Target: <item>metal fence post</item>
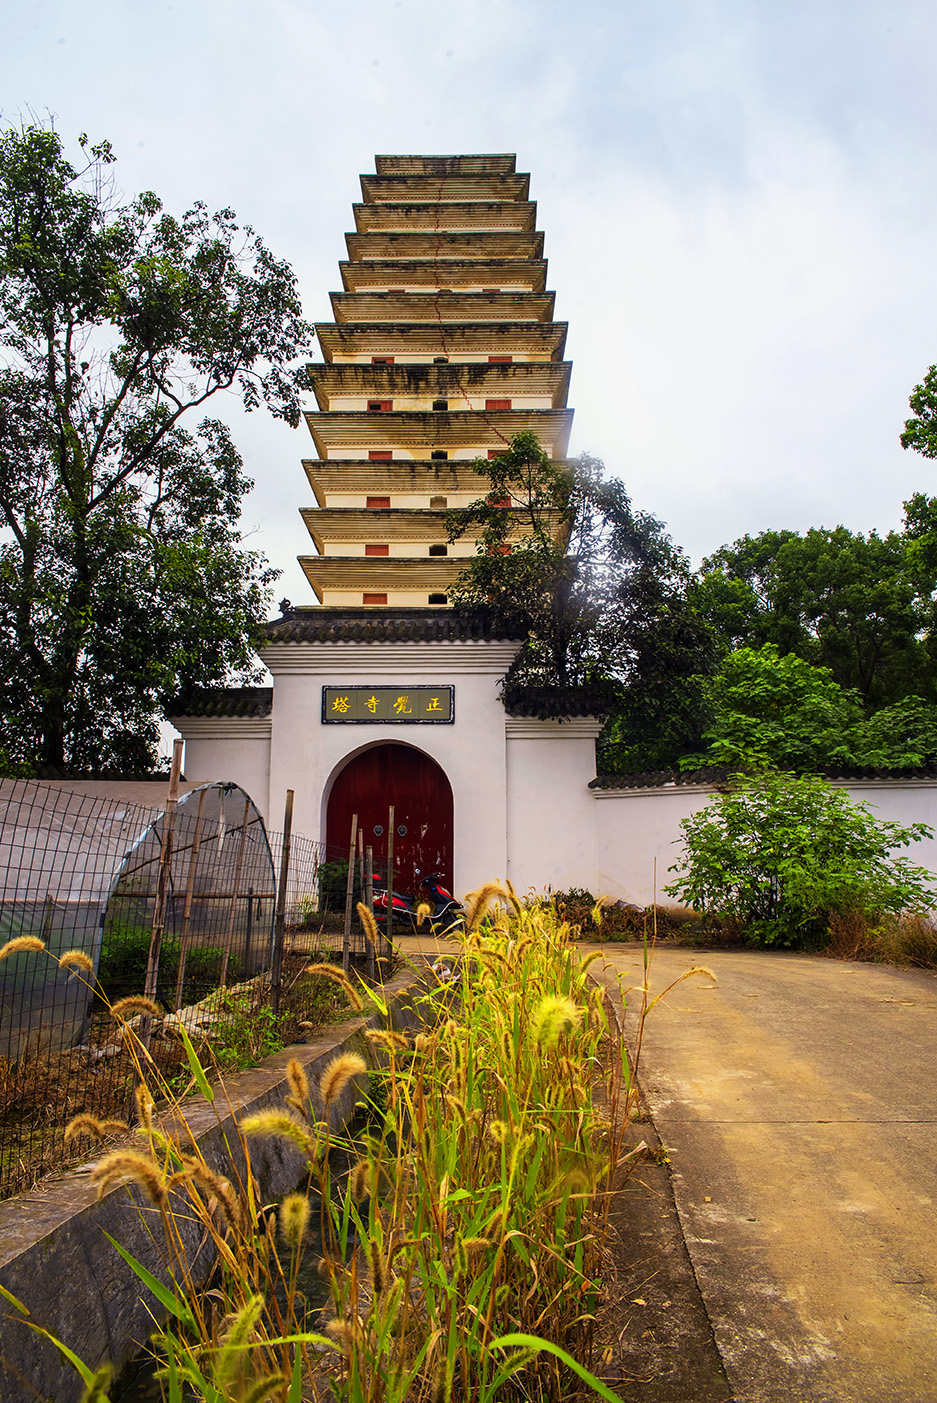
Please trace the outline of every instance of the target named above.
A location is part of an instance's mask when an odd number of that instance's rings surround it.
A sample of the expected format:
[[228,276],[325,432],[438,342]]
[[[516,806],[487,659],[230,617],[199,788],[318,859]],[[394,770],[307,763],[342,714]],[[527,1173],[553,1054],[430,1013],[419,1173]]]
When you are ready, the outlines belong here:
[[[374,900],[373,895],[373,848],[369,843],[365,848],[366,862],[363,891],[363,899],[366,905],[373,915]],[[373,979],[375,975],[375,964],[376,950],[374,945],[368,937],[367,940],[368,975]]]
[[393,956],[392,938],[393,930],[393,857],[394,835],[394,807],[392,804],[389,808],[387,845],[387,879],[386,883],[387,903],[386,937],[388,958]]
[[174,1007],[177,1012],[182,1007],[182,997],[192,903],[197,870],[201,834],[201,830],[207,787],[203,787],[200,793],[195,828],[190,856],[182,924],[180,936],[180,950],[174,1001]]
[[353,897],[354,875],[354,861],[357,835],[358,815],[354,813],[352,820],[346,883],[346,892],[343,937],[343,970],[347,975],[349,964],[352,901]]
[[[184,742],[181,738],[174,741],[172,762],[168,794],[162,829],[159,870],[144,993],[147,998],[156,1000],[160,954],[168,892],[171,884],[172,846],[179,787]],[[145,1047],[149,1047],[150,1033],[150,1017],[144,1014],[141,1024],[140,1039]]]
[[252,801],[247,796],[245,803],[232,892],[226,934],[225,932],[224,950],[220,983],[222,988],[226,987],[226,977],[233,938],[238,898],[240,894],[240,888],[247,835],[248,817]]
[[254,887],[249,885],[247,893],[247,906],[246,929],[244,953],[244,969],[245,973],[249,972],[253,929],[253,909]]
[[290,857],[291,833],[294,791],[288,788],[286,796],[280,870],[277,892],[271,977],[271,1008],[275,1015],[279,1013],[282,963],[285,927],[285,916]]

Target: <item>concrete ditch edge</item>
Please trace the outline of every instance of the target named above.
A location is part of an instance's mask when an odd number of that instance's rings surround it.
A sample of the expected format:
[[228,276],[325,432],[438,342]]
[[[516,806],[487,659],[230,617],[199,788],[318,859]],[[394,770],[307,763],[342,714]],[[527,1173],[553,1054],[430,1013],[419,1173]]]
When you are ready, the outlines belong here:
[[[28,1306],[33,1320],[65,1343],[92,1369],[108,1358],[118,1369],[144,1345],[153,1327],[136,1278],[102,1235],[106,1231],[164,1281],[167,1277],[156,1244],[162,1237],[159,1213],[130,1186],[116,1187],[99,1200],[88,1176],[97,1157],[51,1183],[0,1204],[0,1283]],[[225,1083],[225,1105],[217,1109],[198,1096],[186,1101],[186,1120],[208,1164],[226,1176],[241,1170],[234,1120],[253,1112],[286,1105],[286,1064],[295,1057],[303,1067],[313,1089],[313,1104],[321,1117],[318,1082],[326,1063],[341,1052],[359,1052],[370,1067],[379,1061],[365,1031],[386,1025],[378,1012],[337,1025],[312,1042],[294,1045]],[[34,1398],[47,1403],[78,1403],[83,1388],[79,1376],[53,1346],[29,1328],[13,1308],[0,1301],[0,1403],[21,1403]],[[295,1187],[304,1174],[300,1152],[281,1140],[257,1140],[252,1146],[252,1166],[264,1201],[272,1201]],[[384,989],[389,1026],[400,1029],[421,1023],[413,995],[420,986],[419,976],[407,971]],[[333,1130],[347,1123],[362,1092],[362,1078],[353,1079],[329,1111]],[[198,1260],[200,1234],[192,1224],[189,1260]],[[203,1263],[206,1276],[213,1262],[207,1254]]]

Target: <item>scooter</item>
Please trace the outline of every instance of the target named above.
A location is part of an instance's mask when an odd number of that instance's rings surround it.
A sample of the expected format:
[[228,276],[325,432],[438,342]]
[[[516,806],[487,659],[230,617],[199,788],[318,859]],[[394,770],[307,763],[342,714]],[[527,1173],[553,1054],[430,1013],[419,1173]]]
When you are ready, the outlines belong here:
[[[421,879],[417,894],[413,897],[394,893],[393,898],[394,927],[399,920],[408,924],[411,933],[420,933],[426,922],[433,931],[444,922],[447,927],[459,923],[463,915],[463,907],[439,881],[440,874],[435,872],[422,876],[418,867],[414,874]],[[379,927],[386,930],[387,918],[387,888],[375,885],[373,899],[374,918]],[[421,924],[417,923],[417,910],[420,904],[431,906],[430,914]],[[375,873],[375,882],[381,880]]]

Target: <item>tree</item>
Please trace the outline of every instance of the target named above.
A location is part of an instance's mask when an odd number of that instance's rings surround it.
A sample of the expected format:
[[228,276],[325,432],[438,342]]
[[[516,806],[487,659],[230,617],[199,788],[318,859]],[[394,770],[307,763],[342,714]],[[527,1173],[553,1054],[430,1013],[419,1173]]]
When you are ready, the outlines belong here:
[[152,762],[158,705],[180,690],[251,675],[251,644],[266,613],[267,586],[274,577],[258,554],[244,551],[236,524],[241,497],[251,484],[223,423],[205,417],[192,433],[181,424],[221,391],[236,391],[249,411],[262,404],[291,424],[298,422],[300,378],[290,367],[309,341],[292,271],[226,209],[211,216],[201,203],[175,219],[151,192],[120,204],[109,188],[110,145],[80,143],[86,162],[80,173],[67,161],[56,132],[30,126],[0,134],[0,517],[6,531],[0,551],[0,655],[5,681],[0,718],[0,742],[9,764],[94,767],[140,766]]
[[904,450],[910,448],[928,458],[937,457],[937,366],[930,366],[922,383],[915,387],[909,401],[913,416],[906,421],[900,440]]
[[475,531],[477,549],[451,591],[452,603],[528,639],[506,681],[507,702],[544,714],[561,715],[586,706],[612,712],[623,731],[615,742],[624,748],[633,741],[635,728],[657,728],[665,716],[682,717],[690,707],[676,704],[681,689],[708,666],[709,634],[686,604],[689,563],[653,516],[634,511],[622,482],[605,478],[603,464],[585,454],[572,464],[550,461],[534,434],[522,432],[494,461],[476,460],[475,471],[489,483],[486,492],[467,508],[450,511],[447,522],[450,541]]
[[866,719],[858,695],[837,685],[829,669],[813,667],[794,654],[782,655],[773,643],[759,649],[743,648],[730,653],[706,689],[714,720],[704,736],[710,743],[706,753],[682,758],[682,768],[695,768],[701,765],[820,770],[836,759],[852,764],[851,737]]
[[927,641],[933,620],[935,571],[921,569],[921,558],[909,553],[907,535],[892,532],[882,538],[873,532],[865,536],[841,528],[811,530],[802,536],[789,531],[765,532],[721,548],[703,564],[700,580],[690,592],[693,604],[721,637],[723,649],[772,643],[783,653],[793,653],[814,665],[828,668],[840,686],[857,689],[865,705],[881,707],[912,693],[935,696],[935,669]]
[[754,943],[807,946],[824,942],[832,916],[857,911],[873,922],[887,913],[928,910],[933,904],[932,873],[894,854],[894,849],[933,835],[924,824],[902,825],[876,820],[866,806],[853,804],[846,793],[813,776],[799,777],[776,772],[738,780],[730,792],[682,822],[684,853],[670,870],[678,874],[665,890],[723,925],[736,929]]

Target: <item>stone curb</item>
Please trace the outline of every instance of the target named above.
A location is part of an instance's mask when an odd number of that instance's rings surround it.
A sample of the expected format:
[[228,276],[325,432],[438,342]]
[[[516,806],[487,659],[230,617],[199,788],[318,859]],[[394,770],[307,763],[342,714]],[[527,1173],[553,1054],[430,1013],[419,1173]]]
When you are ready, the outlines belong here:
[[[68,1345],[92,1369],[107,1358],[118,1369],[144,1346],[154,1323],[140,1295],[140,1283],[102,1235],[105,1230],[163,1281],[168,1278],[155,1243],[163,1240],[159,1213],[134,1189],[118,1185],[99,1200],[88,1176],[93,1161],[59,1180],[0,1204],[0,1283],[27,1305],[33,1320]],[[340,1024],[312,1042],[293,1045],[226,1083],[224,1104],[212,1106],[198,1096],[185,1101],[186,1121],[208,1164],[223,1175],[237,1174],[244,1166],[234,1120],[261,1110],[284,1108],[289,1089],[285,1068],[292,1057],[299,1061],[311,1083],[313,1105],[321,1117],[318,1082],[327,1063],[341,1052],[358,1052],[372,1068],[379,1062],[365,1031],[386,1025],[380,1012]],[[79,1403],[83,1386],[77,1371],[12,1308],[0,1300],[0,1403],[21,1403],[33,1397],[49,1403]],[[263,1202],[273,1201],[294,1188],[303,1176],[303,1160],[298,1150],[278,1138],[253,1141],[251,1159]],[[419,985],[419,975],[409,971],[386,986],[384,993],[391,1028],[415,1027],[421,1022],[413,995]],[[362,1078],[354,1078],[330,1109],[330,1124],[336,1131],[350,1119],[362,1089]],[[189,1261],[198,1264],[201,1233],[192,1223]],[[203,1275],[207,1275],[213,1260],[203,1247]]]

